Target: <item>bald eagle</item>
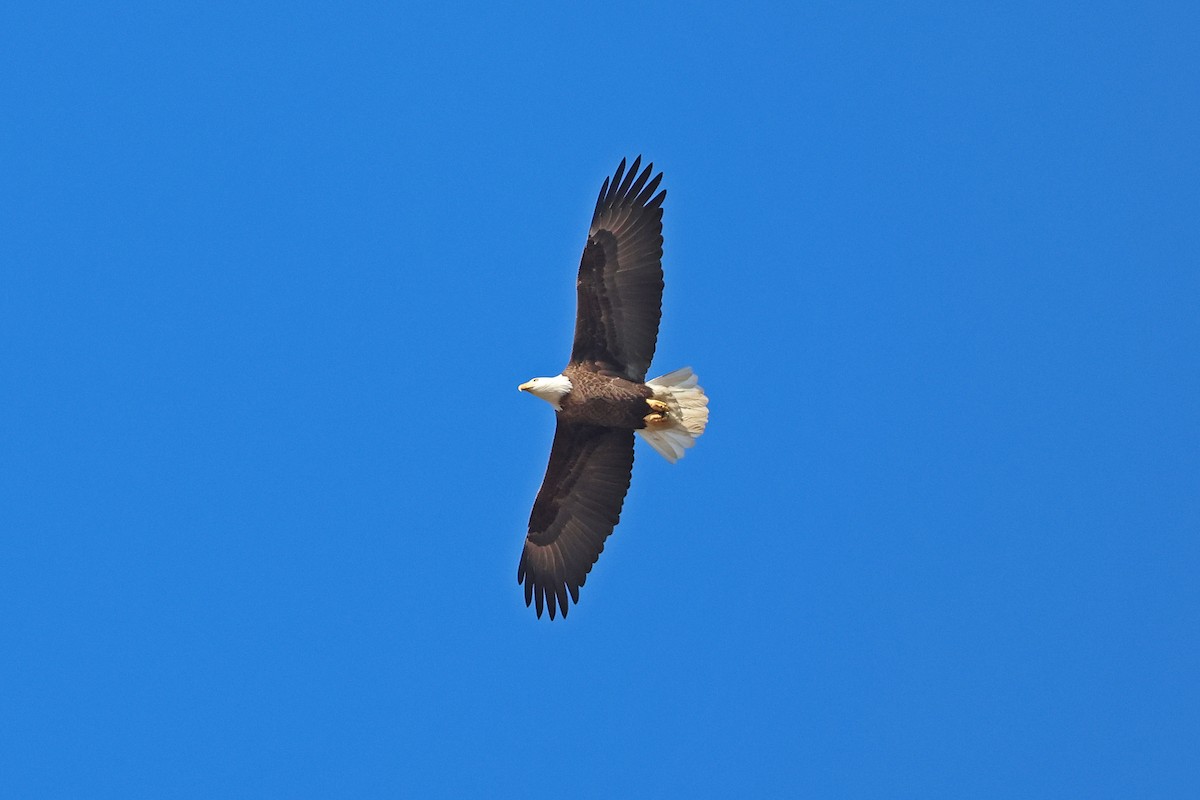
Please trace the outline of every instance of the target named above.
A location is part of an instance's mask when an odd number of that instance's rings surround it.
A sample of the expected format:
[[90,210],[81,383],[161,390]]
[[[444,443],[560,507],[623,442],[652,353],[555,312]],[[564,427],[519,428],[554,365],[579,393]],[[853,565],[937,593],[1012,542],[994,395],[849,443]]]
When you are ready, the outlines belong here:
[[518,387],[550,403],[556,411],[556,428],[545,478],[533,506],[517,576],[524,589],[526,604],[535,603],[539,619],[547,606],[552,620],[558,608],[566,618],[569,598],[577,604],[579,592],[617,522],[631,481],[635,432],[671,463],[677,461],[703,432],[708,420],[707,398],[690,368],[680,369],[649,381],[644,380],[656,347],[662,296],[662,204],[666,191],[656,193],[663,173],[652,176],[652,163],[639,173],[640,155],[627,170],[624,159],[600,190],[578,273],[576,326],[570,361],[559,375],[532,379]]

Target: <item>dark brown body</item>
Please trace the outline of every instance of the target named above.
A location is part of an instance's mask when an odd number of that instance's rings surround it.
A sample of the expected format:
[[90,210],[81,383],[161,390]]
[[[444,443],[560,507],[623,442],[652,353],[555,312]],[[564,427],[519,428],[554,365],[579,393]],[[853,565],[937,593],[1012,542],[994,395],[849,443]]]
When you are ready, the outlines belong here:
[[640,429],[645,427],[644,417],[651,411],[645,401],[654,394],[645,384],[628,380],[609,373],[596,372],[581,364],[570,364],[562,373],[572,382],[572,391],[562,398],[559,416],[563,421],[601,426],[611,428]]

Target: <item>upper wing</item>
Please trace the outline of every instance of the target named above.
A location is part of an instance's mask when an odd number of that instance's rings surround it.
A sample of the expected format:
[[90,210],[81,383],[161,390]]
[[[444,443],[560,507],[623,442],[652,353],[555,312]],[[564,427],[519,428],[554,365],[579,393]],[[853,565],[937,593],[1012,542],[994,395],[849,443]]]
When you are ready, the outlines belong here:
[[663,283],[662,267],[662,204],[666,191],[654,194],[662,178],[662,172],[651,179],[652,163],[639,174],[640,155],[626,174],[624,159],[611,179],[606,179],[600,192],[578,274],[577,289],[578,298],[576,328],[570,363],[592,362],[632,380],[643,381],[654,354],[660,318]]
[[541,616],[544,604],[548,605],[551,619],[555,618],[556,604],[565,618],[568,610],[567,593],[577,603],[579,590],[604,547],[605,540],[616,524],[629,486],[634,456],[633,431],[575,424],[558,421],[546,475],[533,507],[527,536],[518,569],[518,583],[524,583],[527,606],[535,599],[537,615]]

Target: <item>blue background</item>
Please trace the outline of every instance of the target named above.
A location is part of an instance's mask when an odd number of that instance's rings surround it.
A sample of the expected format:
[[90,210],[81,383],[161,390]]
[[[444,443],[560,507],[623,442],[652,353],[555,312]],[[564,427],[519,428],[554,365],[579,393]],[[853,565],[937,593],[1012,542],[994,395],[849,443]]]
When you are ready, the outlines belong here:
[[[1200,797],[1200,14],[1193,3],[646,4],[521,4],[14,4],[0,12],[0,275],[0,790],[7,797],[693,797]],[[563,367],[574,323],[574,274],[598,186],[621,157],[641,153],[665,171],[666,298],[655,374],[691,363],[712,398],[710,431],[678,466],[641,447],[623,520],[566,622],[534,619],[515,581],[516,561],[553,432],[552,412],[515,385]]]

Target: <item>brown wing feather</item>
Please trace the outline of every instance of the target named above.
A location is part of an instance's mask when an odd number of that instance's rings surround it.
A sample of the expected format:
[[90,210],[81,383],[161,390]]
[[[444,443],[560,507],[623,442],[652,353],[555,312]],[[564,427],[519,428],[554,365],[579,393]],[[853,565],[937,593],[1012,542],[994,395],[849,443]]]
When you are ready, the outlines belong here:
[[640,155],[626,173],[624,159],[611,179],[606,179],[599,195],[577,277],[577,316],[571,363],[593,363],[600,369],[613,371],[635,381],[643,381],[655,351],[660,318],[663,286],[662,259],[662,204],[666,191],[655,193],[662,178],[661,172],[652,178],[652,163],[639,173]]
[[518,582],[524,584],[526,604],[535,603],[539,618],[547,605],[552,620],[558,608],[565,619],[568,609],[568,596],[577,603],[579,590],[604,547],[604,543],[617,523],[630,480],[634,455],[633,431],[572,424],[558,421],[546,475],[533,507],[527,537],[518,568]]

